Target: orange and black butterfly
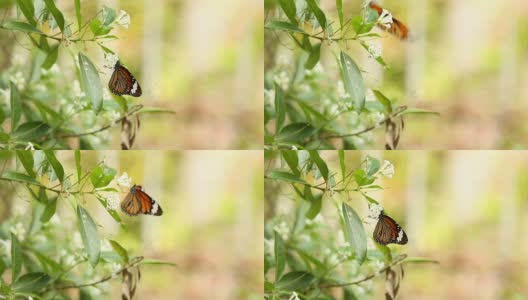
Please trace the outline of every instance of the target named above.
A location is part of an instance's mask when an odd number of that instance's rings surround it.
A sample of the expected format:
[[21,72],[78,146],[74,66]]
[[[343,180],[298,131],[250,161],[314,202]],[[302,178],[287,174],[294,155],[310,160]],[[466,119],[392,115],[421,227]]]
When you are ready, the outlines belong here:
[[[398,37],[399,39],[404,40],[408,38],[409,31],[407,27],[407,26],[397,19],[393,17],[392,18],[392,24],[379,24],[377,26],[383,29]],[[384,8],[373,2],[369,2],[369,7],[377,12],[378,16],[382,16],[385,10],[386,14],[387,12]]]
[[391,243],[404,245],[409,241],[405,232],[395,220],[390,217],[386,215],[381,211],[379,215],[378,220],[373,235],[374,240],[379,244],[386,245]]
[[119,61],[117,61],[114,67],[114,70],[111,77],[108,85],[111,92],[117,95],[130,95],[136,97],[140,97],[142,93],[141,87],[135,78],[128,69],[121,65]]
[[162,209],[156,201],[145,192],[141,185],[133,185],[130,191],[121,203],[121,207],[122,211],[129,215],[134,216],[141,214],[146,214],[150,215],[161,216],[163,213]]

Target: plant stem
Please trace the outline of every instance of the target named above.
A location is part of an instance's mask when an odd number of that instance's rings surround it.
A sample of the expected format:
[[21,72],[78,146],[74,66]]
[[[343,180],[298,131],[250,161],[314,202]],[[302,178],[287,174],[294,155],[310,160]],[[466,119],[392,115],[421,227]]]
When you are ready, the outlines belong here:
[[381,126],[386,122],[402,114],[407,108],[406,106],[402,106],[397,108],[395,112],[391,114],[381,121],[377,123],[376,124],[362,130],[354,133],[338,135],[331,135],[318,137],[318,139],[327,139],[342,138],[346,137],[357,136],[373,130]]
[[351,282],[346,283],[321,285],[317,286],[320,288],[343,287],[351,285],[356,285],[362,282],[370,280],[381,274],[392,267],[401,264],[407,256],[406,254],[402,254],[404,255],[400,255],[397,259],[393,261],[388,265],[372,274],[365,277],[359,280]]
[[78,137],[95,134],[99,132],[101,132],[110,128],[117,124],[123,120],[137,113],[144,106],[141,104],[132,107],[126,114],[119,118],[111,122],[96,130],[94,130],[89,132],[81,133],[69,134],[59,135],[55,137],[57,138],[61,138]]

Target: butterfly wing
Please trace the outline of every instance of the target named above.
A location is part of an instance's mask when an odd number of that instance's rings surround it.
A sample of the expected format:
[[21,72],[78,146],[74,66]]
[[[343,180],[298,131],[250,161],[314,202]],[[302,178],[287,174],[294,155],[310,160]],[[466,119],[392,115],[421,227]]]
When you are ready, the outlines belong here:
[[135,216],[141,213],[144,214],[148,214],[158,216],[162,216],[163,212],[159,204],[146,193],[143,190],[141,186],[134,185],[121,204],[122,211],[131,216]]
[[408,38],[408,29],[405,24],[395,18],[393,18],[393,23],[389,29],[387,30],[392,34],[393,34],[402,40],[404,40]]
[[378,244],[386,245],[391,243],[400,244],[402,245],[407,244],[408,240],[407,236],[404,230],[390,217],[380,213],[379,219],[374,230],[373,237]]
[[108,85],[111,92],[117,95],[129,95],[137,97],[141,96],[142,92],[141,88],[139,84],[135,78],[128,69],[121,65],[118,61],[116,64]]
[[136,192],[136,196],[141,204],[141,212],[144,214],[148,214],[157,216],[161,216],[163,212],[161,208],[157,202],[153,199],[148,194],[141,190],[137,190]]
[[[392,19],[393,23],[391,25],[388,29],[383,26],[379,24],[378,23],[378,27],[389,32],[390,33],[398,37],[399,39],[404,40],[408,38],[408,34],[409,30],[408,30],[407,26],[397,19],[393,17]],[[383,12],[383,8],[375,3],[373,2],[369,2],[369,7],[377,12],[379,16],[381,16]]]
[[137,201],[135,193],[131,191],[132,192],[129,192],[125,198],[121,203],[121,207],[122,211],[129,215],[134,216],[140,213],[141,206],[139,201]]

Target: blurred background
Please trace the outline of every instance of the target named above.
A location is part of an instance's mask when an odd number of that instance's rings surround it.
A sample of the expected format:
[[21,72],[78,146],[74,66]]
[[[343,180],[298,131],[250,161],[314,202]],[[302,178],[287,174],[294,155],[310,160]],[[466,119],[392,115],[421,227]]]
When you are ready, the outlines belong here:
[[[395,173],[392,178],[380,178],[375,182],[385,188],[380,191],[371,191],[368,195],[381,202],[386,212],[402,226],[408,235],[409,241],[408,245],[392,247],[398,252],[439,261],[440,265],[406,265],[404,278],[401,284],[399,299],[525,299],[528,294],[527,258],[528,248],[528,178],[528,153],[524,151],[450,151],[444,152],[418,151],[345,151],[347,170],[355,169],[367,155],[382,160],[386,159],[394,164]],[[293,209],[294,202],[289,199],[295,196],[285,184],[282,189],[265,189],[266,201],[277,201],[277,211],[281,203]],[[339,219],[332,199],[324,197],[322,212],[325,222],[340,228]],[[367,218],[368,212],[367,203],[360,194],[351,192],[348,196],[360,216]],[[331,171],[339,172],[339,159],[336,151],[320,151],[321,155]],[[384,277],[374,280],[374,294],[371,299],[383,299]],[[375,223],[365,226],[370,237]]]
[[[263,137],[262,91],[263,65],[263,11],[259,0],[228,0],[222,1],[192,0],[170,1],[166,0],[152,1],[135,0],[131,1],[107,0],[93,1],[81,1],[83,19],[93,16],[105,5],[118,11],[123,10],[130,14],[131,22],[127,30],[119,27],[115,33],[120,39],[103,44],[116,52],[124,65],[128,67],[138,80],[143,90],[143,95],[138,102],[148,106],[174,110],[177,114],[142,114],[142,126],[134,149],[261,149]],[[6,30],[0,30],[0,73],[15,60],[27,61],[30,54],[27,49],[30,44],[29,40],[21,35],[16,40],[12,33]],[[102,73],[101,78],[105,87],[112,70],[104,68],[103,52],[93,42],[81,45]],[[2,0],[0,4],[0,19],[5,21],[15,18],[17,14],[14,0]],[[75,20],[74,1],[59,0],[55,4],[64,12],[66,20]],[[72,80],[76,77],[72,64],[72,60],[67,51],[61,51],[58,62],[61,69],[70,71]],[[120,149],[119,128],[112,131],[111,149]]]
[[[528,147],[528,125],[524,120],[528,114],[528,88],[524,83],[528,81],[528,2],[516,0],[495,1],[491,0],[469,0],[465,1],[447,0],[397,1],[375,0],[408,26],[410,31],[409,40],[403,42],[378,29],[373,30],[384,37],[371,40],[382,47],[382,56],[393,72],[384,70],[359,44],[352,41],[343,46],[362,70],[367,87],[380,90],[392,100],[397,100],[400,105],[429,109],[439,112],[442,116],[410,116],[406,118],[406,126],[400,144],[400,149],[524,149]],[[266,41],[266,70],[282,60],[294,65],[292,47],[283,47],[292,41],[285,36],[279,39],[275,34],[270,34],[270,39]],[[339,49],[335,43],[330,47],[322,47],[321,64],[333,84],[339,77],[339,71],[334,58]],[[362,0],[343,1],[344,19],[360,15]],[[321,0],[320,4],[323,10],[338,24],[334,0]],[[383,134],[377,134],[379,140],[377,144],[382,145]],[[278,47],[280,53],[273,53],[273,47]]]
[[[262,176],[263,170],[262,155],[260,151],[186,151],[182,152],[134,151],[82,151],[82,168],[92,168],[104,159],[107,165],[117,169],[117,177],[126,171],[134,183],[142,184],[146,190],[163,208],[164,214],[160,217],[143,216],[128,217],[119,211],[120,215],[128,226],[127,230],[122,229],[94,198],[87,197],[84,205],[99,226],[100,238],[116,240],[128,250],[131,256],[141,256],[172,262],[178,266],[151,265],[141,266],[141,279],[138,285],[136,299],[261,299],[263,288],[263,249],[263,230],[262,211],[263,187]],[[5,220],[13,214],[25,215],[35,201],[29,196],[24,186],[0,181],[0,220]],[[68,201],[58,201],[57,213],[64,227],[71,227],[70,235],[77,230],[77,219]],[[65,174],[75,174],[75,164],[72,151],[59,151],[56,156],[64,164]],[[121,278],[110,280],[112,293],[110,299],[120,299]]]

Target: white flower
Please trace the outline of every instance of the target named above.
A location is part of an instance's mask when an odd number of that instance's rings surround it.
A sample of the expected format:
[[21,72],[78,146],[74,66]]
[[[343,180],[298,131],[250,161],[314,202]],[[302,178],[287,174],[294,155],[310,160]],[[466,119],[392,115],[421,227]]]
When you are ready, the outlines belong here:
[[28,143],[24,150],[35,150],[34,145],[30,142],[28,142]]
[[274,76],[274,82],[278,85],[284,90],[288,90],[289,86],[290,80],[288,73],[285,71],[281,71],[279,74]]
[[73,91],[74,97],[81,98],[87,95],[81,90],[81,89],[79,81],[75,79],[73,82]]
[[83,249],[84,245],[80,234],[79,232],[75,232],[73,236],[73,249]]
[[117,180],[117,184],[122,187],[126,187],[129,188],[131,187],[132,179],[128,176],[127,172],[124,172]]
[[393,18],[390,12],[389,12],[385,9],[384,8],[381,14],[378,19],[377,23],[387,29],[390,29],[393,22]]
[[110,243],[107,239],[103,239],[102,241],[101,239],[101,251],[112,251],[112,247]]
[[119,25],[127,29],[128,29],[128,25],[129,25],[131,21],[130,19],[130,15],[126,12],[124,10],[120,10],[119,14],[115,20],[114,22]]
[[10,232],[16,236],[16,237],[19,241],[23,241],[25,237],[26,231],[22,223],[18,222],[15,226],[11,226],[10,228]]
[[337,85],[337,91],[338,97],[344,99],[348,99],[350,96],[350,94],[346,92],[343,81],[342,80],[338,80]]
[[300,298],[299,298],[297,293],[296,292],[292,292],[292,294],[288,300],[300,300]]
[[6,88],[8,89],[0,89],[0,98],[4,100],[3,101],[5,104],[9,104],[10,102],[11,93],[10,92],[10,88]]
[[14,76],[10,76],[10,81],[14,84],[16,85],[18,90],[23,90],[25,86],[26,82],[26,80],[23,75],[22,72],[18,71],[19,72],[16,72]]
[[4,240],[0,239],[0,255],[3,256],[3,255],[7,256],[8,260],[10,260],[11,256],[11,240]]
[[370,121],[373,125],[377,125],[378,124],[385,119],[385,115],[382,113],[378,111],[377,111],[369,114],[369,117]]
[[291,147],[291,150],[295,150],[295,151],[299,149],[294,145]]
[[107,206],[107,209],[113,210],[117,210],[118,209],[120,200],[119,197],[118,193],[109,193],[103,198],[105,198]]
[[382,50],[381,44],[379,43],[367,41],[365,41],[365,46],[366,44],[369,53],[375,58],[377,58],[381,56]]
[[395,172],[394,167],[394,166],[390,161],[386,160],[385,159],[383,165],[380,169],[380,174],[388,178],[392,178]]
[[105,67],[112,68],[112,70],[117,62],[118,62],[119,58],[116,54],[112,53],[105,53],[104,55],[105,63]]
[[56,225],[58,225],[62,222],[61,221],[57,214],[54,214],[50,220],[49,223]]
[[380,215],[383,211],[383,207],[379,204],[374,203],[370,203],[369,206],[369,217],[373,219],[378,219]]
[[376,101],[376,98],[372,90],[373,89],[367,89],[365,93],[365,101],[368,102]]
[[286,222],[282,222],[272,228],[275,230],[273,231],[275,231],[280,235],[283,240],[288,240],[289,236],[289,230],[288,226]]

